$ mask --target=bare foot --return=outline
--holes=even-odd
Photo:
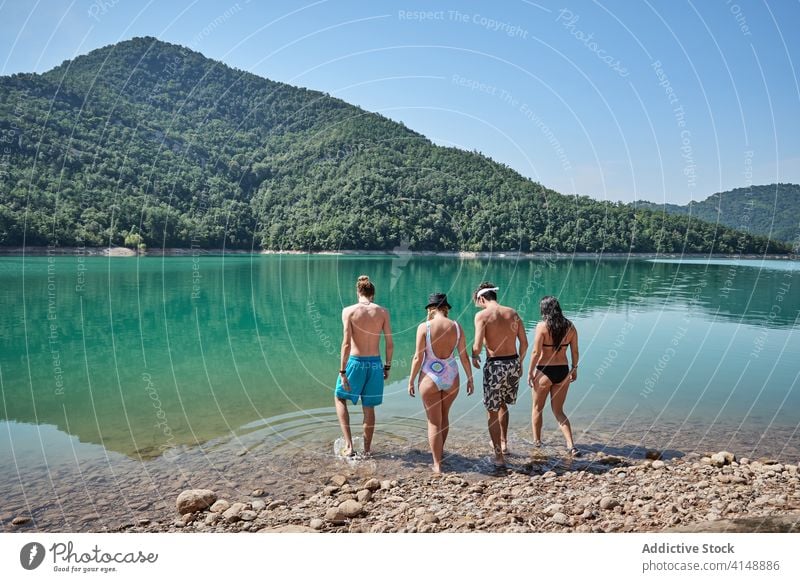
[[[508,446],[507,441],[501,441],[501,451],[503,455],[506,455],[510,453]]]
[[[343,457],[352,457],[354,456],[354,452],[352,444],[348,444],[350,445],[344,445],[346,446],[342,449],[341,453]]]
[[[506,465],[504,456],[501,450],[495,450],[494,458],[493,461],[496,468],[505,467]]]
[[[442,474],[441,465],[437,463],[433,463],[432,466],[432,472],[436,474]]]

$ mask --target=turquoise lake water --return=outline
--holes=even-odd
[[[4,430],[0,431],[0,460],[6,468],[14,450],[29,448],[34,427],[51,427],[48,456],[82,454],[81,445],[90,444],[133,458],[156,458],[176,446],[190,446],[267,425],[288,439],[313,433],[319,415],[332,423],[332,388],[338,363],[341,307],[354,301],[354,281],[362,272],[371,276],[377,287],[376,301],[391,309],[396,346],[395,363],[378,418],[402,433],[404,422],[417,429],[421,404],[405,393],[415,326],[422,320],[428,292],[447,291],[455,316],[471,336],[474,308],[469,300],[472,289],[485,278],[501,286],[500,301],[518,309],[530,331],[538,319],[538,299],[554,293],[580,332],[581,361],[579,381],[572,385],[566,406],[576,430],[613,430],[629,440],[644,440],[651,431],[680,441],[682,431],[689,431],[712,449],[745,434],[754,451],[777,456],[795,443],[800,408],[797,261],[514,260],[463,260],[456,258],[392,256],[230,256],[158,258],[44,257],[0,259],[2,352],[1,358]],[[467,398],[465,392],[455,403],[454,414],[467,430],[483,427],[484,413],[478,396]],[[516,427],[530,423],[530,392],[524,387],[511,419]]]

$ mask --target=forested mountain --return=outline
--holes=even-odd
[[[659,210],[678,215],[691,215],[702,220],[727,226],[743,231],[771,237],[780,241],[792,242],[800,235],[800,185],[779,183],[770,185],[752,186],[714,194],[703,201],[690,203],[686,205],[660,204],[649,202],[635,202],[636,207]]]
[[[101,245],[143,242],[148,246],[256,249],[391,249],[400,246],[416,250],[518,250],[682,252],[785,252],[788,247],[691,218],[556,193],[475,152],[437,146],[400,124],[321,93],[274,82],[218,63],[188,49],[149,38],[136,38],[83,55],[44,74],[18,74],[0,78],[0,126],[6,150],[0,162],[0,245]]]

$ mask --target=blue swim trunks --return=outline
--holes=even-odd
[[[382,404],[384,384],[384,374],[382,362],[380,356],[356,356],[350,355],[346,365],[345,371],[351,390],[348,392],[342,389],[341,375],[337,377],[335,396],[341,399],[349,399],[356,405],[360,395],[363,406],[372,407]]]

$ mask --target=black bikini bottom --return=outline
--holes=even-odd
[[[535,367],[549,378],[554,385],[562,382],[566,379],[570,372],[570,368],[569,365],[538,365]]]

